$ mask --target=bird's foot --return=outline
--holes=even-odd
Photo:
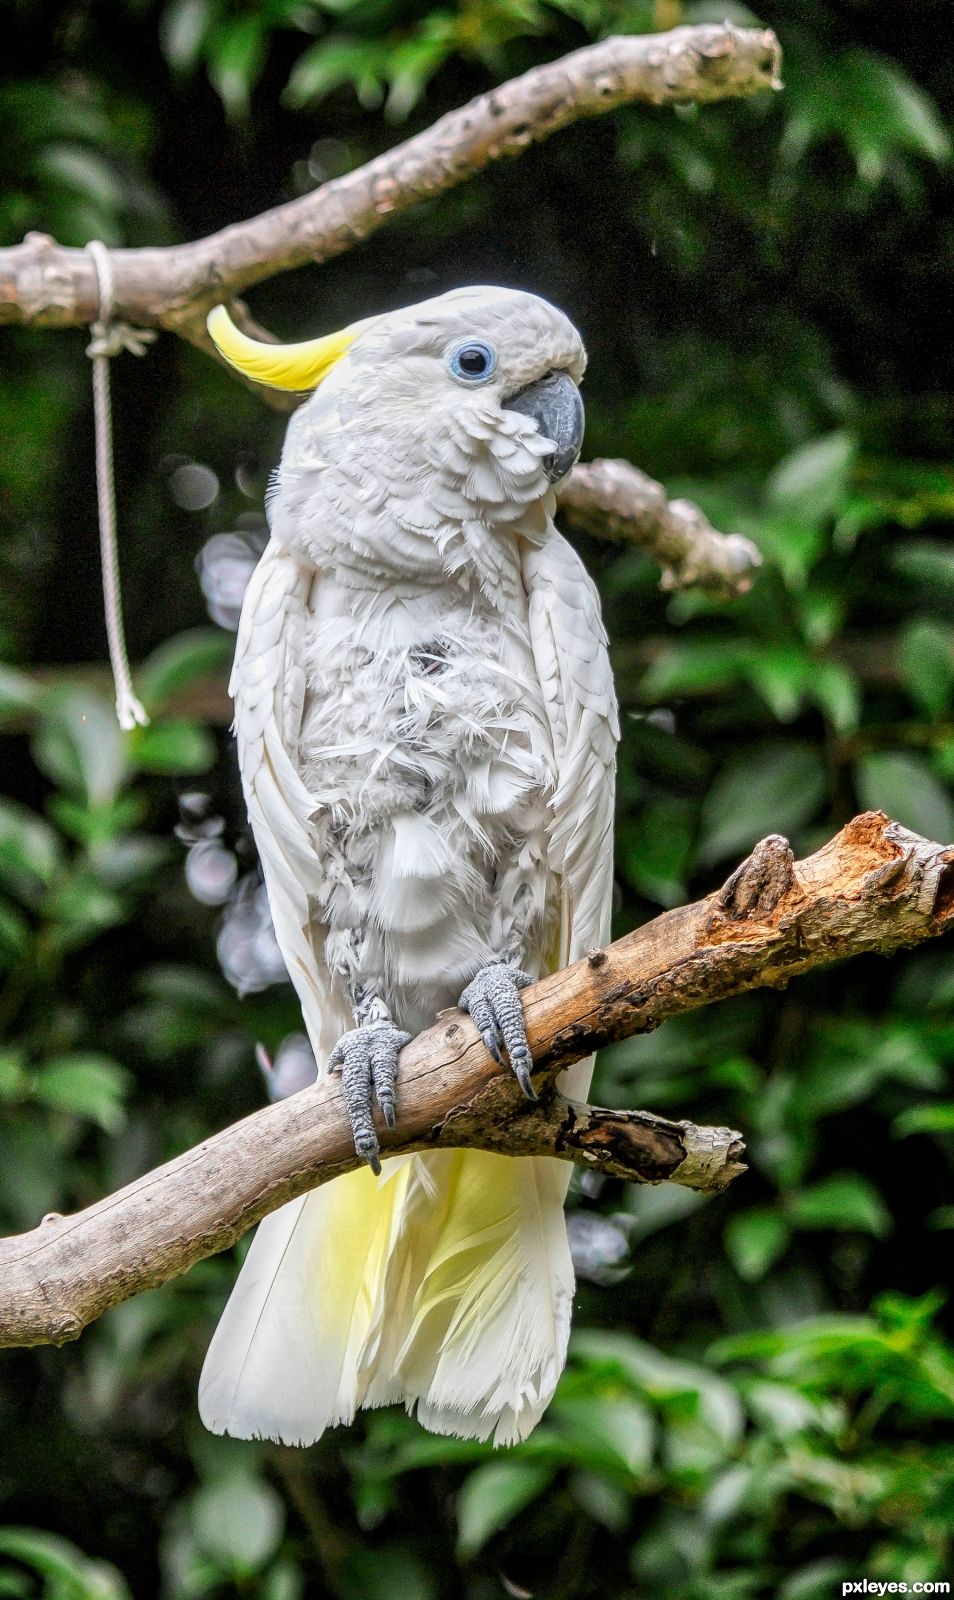
[[[380,1148],[374,1125],[372,1103],[376,1099],[388,1129],[395,1128],[395,1084],[398,1056],[413,1035],[395,1027],[388,1021],[380,1021],[348,1031],[340,1038],[329,1059],[331,1070],[340,1070],[345,1099],[357,1154],[376,1174],[380,1174]]]
[[[487,1050],[499,1064],[504,1065],[501,1046],[505,1047],[510,1066],[526,1096],[534,1101],[538,1098],[531,1080],[532,1061],[519,992],[533,981],[529,975],[513,965],[499,963],[484,967],[464,990],[459,999],[459,1006],[469,1013],[478,1029]]]

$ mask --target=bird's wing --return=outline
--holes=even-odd
[[[528,598],[531,645],[553,739],[556,772],[548,850],[550,868],[562,881],[565,909],[560,965],[579,959],[589,948],[606,944],[610,934],[613,869],[613,830],[616,745],[620,736],[616,700],[597,591],[578,556],[565,539],[554,530],[540,546],[524,546],[523,572]]]
[[[273,540],[262,556],[245,595],[230,686],[235,705],[235,730],[239,764],[249,817],[262,864],[276,938],[302,1005],[304,1020],[321,1069],[348,1019],[334,999],[323,959],[324,929],[312,920],[322,881],[311,819],[314,805],[299,774],[297,758],[305,691],[303,636],[315,570]]]

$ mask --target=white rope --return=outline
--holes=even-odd
[[[110,659],[116,694],[116,714],[121,728],[127,731],[150,720],[133,689],[123,626],[117,539],[109,360],[124,349],[141,356],[157,334],[152,330],[131,328],[128,324],[113,321],[114,283],[112,261],[104,243],[92,240],[86,247],[94,262],[98,284],[99,316],[92,326],[92,337],[86,352],[92,360],[97,494],[105,617]]]

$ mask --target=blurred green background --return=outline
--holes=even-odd
[[[483,1600],[502,1595],[670,1600],[828,1600],[846,1579],[952,1580],[954,1367],[949,1314],[954,973],[949,944],[853,965],[690,1017],[604,1054],[595,1091],[605,1100],[743,1128],[752,1169],[724,1198],[578,1179],[570,1201],[580,1284],[571,1363],[552,1409],[530,1442],[507,1454],[428,1436],[396,1411],[369,1415],[305,1453],[208,1438],[195,1417],[196,1375],[236,1266],[224,1256],[102,1318],[76,1345],[0,1358],[0,1596],[119,1600],[119,1596]],[[785,46],[785,94],[696,110],[632,109],[576,127],[399,220],[340,261],[273,280],[249,297],[261,320],[292,339],[467,282],[497,281],[536,289],[568,309],[589,343],[587,455],[625,455],[761,546],[767,561],[751,594],[730,603],[659,593],[657,569],[635,550],[578,540],[602,587],[624,714],[618,835],[619,931],[718,884],[757,837],[779,830],[810,851],[860,808],[878,806],[929,837],[954,840],[954,584],[951,347],[954,265],[948,0],[778,0],[759,13]],[[92,1200],[264,1101],[262,1044],[273,1091],[299,1083],[308,1066],[262,902],[226,729],[213,719],[243,585],[263,539],[263,492],[284,422],[207,360],[169,338],[114,369],[127,629],[153,726],[122,738],[111,721],[95,545],[92,421],[82,332],[4,333],[0,585],[0,964],[0,1221],[10,1231]],[[603,33],[753,16],[744,6],[657,0],[466,0],[432,11],[396,0],[7,0],[0,108],[0,230],[6,243],[37,227],[70,244],[171,242],[203,234],[348,170],[479,90]]]

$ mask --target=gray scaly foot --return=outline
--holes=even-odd
[[[357,1153],[377,1175],[381,1170],[379,1144],[373,1121],[372,1102],[376,1098],[388,1129],[395,1128],[395,1083],[398,1057],[401,1050],[411,1039],[412,1035],[395,1027],[390,1022],[382,1021],[355,1028],[340,1038],[329,1059],[329,1067],[341,1071],[343,1089]]]
[[[519,992],[534,980],[520,969],[504,962],[484,967],[464,990],[459,999],[459,1007],[470,1014],[488,1051],[500,1065],[504,1064],[501,1047],[505,1047],[511,1068],[526,1096],[534,1101],[538,1098],[531,1080],[532,1061]]]

